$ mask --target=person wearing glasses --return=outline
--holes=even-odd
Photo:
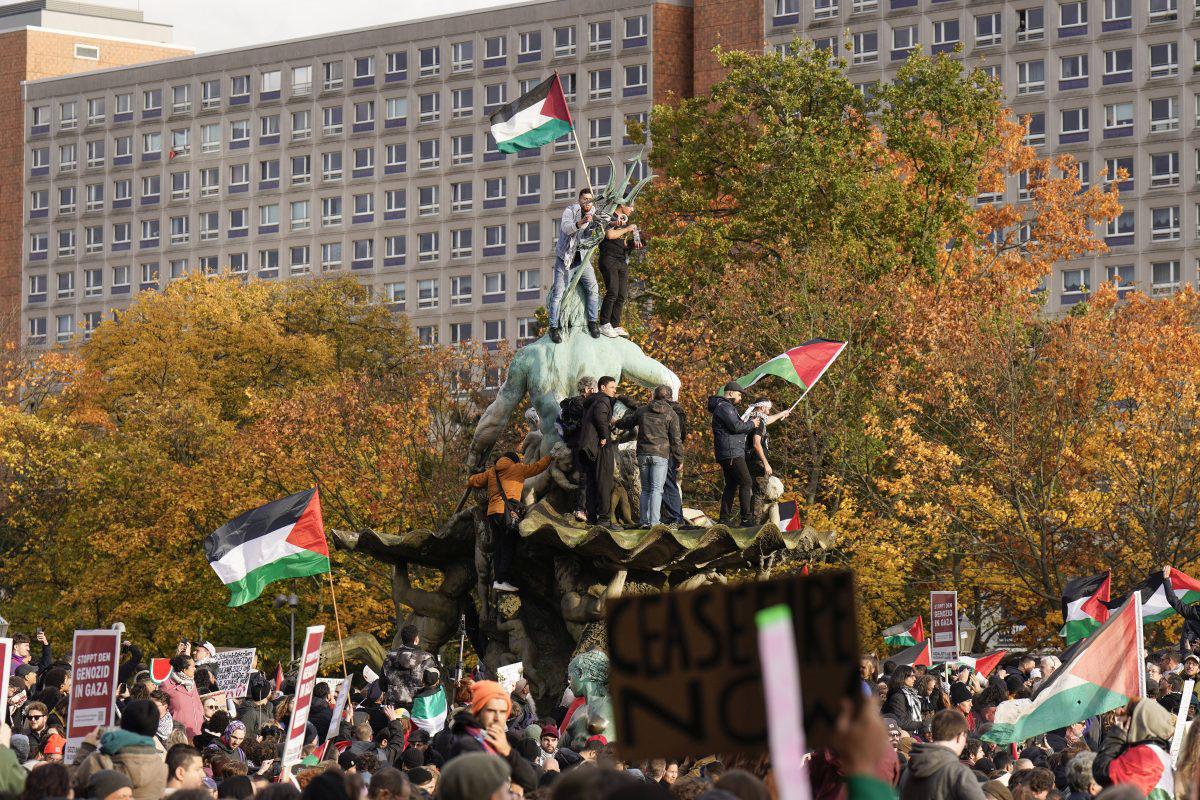
[[[48,723],[48,710],[46,705],[38,700],[25,705],[23,717],[23,724],[14,727],[14,732],[27,736],[32,743],[36,743],[39,749],[48,739],[52,731]]]

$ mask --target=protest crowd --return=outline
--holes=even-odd
[[[537,709],[524,679],[507,691],[497,681],[469,677],[445,682],[436,656],[422,650],[415,628],[407,628],[378,675],[368,670],[353,683],[336,725],[331,683],[316,679],[301,757],[290,780],[280,780],[280,761],[296,682],[252,670],[242,699],[217,690],[218,668],[211,643],[181,644],[166,678],[156,683],[137,644],[124,644],[119,672],[118,727],[89,734],[69,763],[64,756],[71,669],[44,636],[14,635],[6,724],[0,733],[0,797],[29,799],[66,797],[127,800],[291,797],[471,800],[522,798],[682,798],[686,800],[764,800],[781,796],[768,758],[703,754],[686,760],[628,763],[604,736],[592,736],[576,751],[562,743],[574,699],[567,693],[556,709]],[[1145,659],[1146,696],[1123,707],[1010,746],[985,741],[1000,703],[1033,695],[1063,664],[1055,655],[1007,657],[984,674],[964,665],[910,666],[868,656],[861,660],[863,703],[845,708],[832,744],[806,756],[813,798],[861,800],[1079,800],[1089,798],[1200,798],[1200,726],[1189,728],[1173,772],[1156,757],[1169,749],[1184,682],[1200,676],[1200,656],[1168,649]]]

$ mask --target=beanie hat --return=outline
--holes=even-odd
[[[740,384],[735,381],[728,381],[725,385],[722,390],[723,393],[734,392],[743,393],[745,390]]]
[[[550,736],[555,738],[559,738],[559,731],[557,727],[554,723],[547,723],[542,729],[541,734],[543,737]]]
[[[147,737],[153,737],[157,732],[160,719],[160,714],[157,706],[151,700],[133,700],[126,704],[121,716],[120,727],[124,730]]]
[[[56,733],[50,735],[42,748],[42,753],[46,755],[62,755],[66,742],[65,738]]]
[[[424,766],[425,762],[424,753],[418,749],[410,747],[403,752],[401,758],[401,768],[406,771],[415,767]]]
[[[122,773],[115,770],[100,770],[92,775],[86,787],[86,797],[98,800],[103,800],[113,793],[127,787],[132,789],[133,785],[129,778]]]
[[[506,717],[512,713],[512,703],[510,695],[497,681],[478,681],[472,686],[471,705],[471,713],[477,715],[492,699],[502,698],[507,706]]]
[[[460,755],[447,763],[438,784],[438,800],[474,800],[489,797],[509,780],[511,773],[508,763],[496,755],[476,752]]]
[[[957,682],[952,684],[950,692],[951,702],[955,705],[972,700],[973,696],[969,688],[963,683]]]
[[[12,734],[9,746],[16,756],[19,762],[23,762],[29,760],[31,743],[29,737],[23,734],[16,734]]]
[[[408,772],[408,778],[411,783],[419,785],[429,782],[433,776],[431,772],[426,767],[416,767]]]

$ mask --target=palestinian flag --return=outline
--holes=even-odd
[[[1111,572],[1106,572],[1088,577],[1072,579],[1063,587],[1062,610],[1064,624],[1060,632],[1068,645],[1086,637],[1108,619],[1111,584]]]
[[[930,647],[930,641],[926,640],[894,654],[886,659],[893,662],[898,666],[932,666]]]
[[[1082,643],[1066,662],[1041,684],[1030,699],[1006,701],[997,707],[994,726],[982,737],[988,741],[1003,743],[1017,742],[1100,715],[1145,695],[1141,658],[1143,646],[1140,597],[1135,593]]]
[[[846,347],[846,343],[824,339],[812,339],[768,361],[736,380],[743,388],[749,388],[767,375],[773,375],[803,388],[805,395],[811,389]]]
[[[534,149],[551,142],[572,130],[573,125],[559,77],[556,73],[514,101],[500,108],[489,117],[491,133],[500,152],[511,153],[527,149]]]
[[[267,585],[280,579],[321,574],[330,570],[329,550],[324,531],[319,497],[315,488],[286,497],[245,513],[223,526],[204,540],[204,549],[210,564],[231,591],[229,606],[240,606],[258,597]]]
[[[440,684],[424,691],[414,697],[411,712],[411,720],[418,727],[433,736],[443,730],[448,712],[447,698]]]
[[[882,633],[884,643],[890,646],[907,647],[925,641],[925,634],[921,615],[909,619],[885,629]]]
[[[1172,759],[1169,753],[1159,746],[1152,744],[1139,744],[1127,750],[1111,763],[1109,774],[1114,784],[1128,784],[1133,786],[1149,800],[1173,800],[1175,789]]]
[[[999,664],[1007,653],[1007,650],[998,650],[981,656],[976,657],[961,655],[952,663],[964,665],[969,667],[982,676],[987,677]]]
[[[1176,613],[1167,601],[1163,587],[1163,578],[1160,570],[1153,570],[1139,590],[1142,598],[1144,623],[1158,622],[1168,618]],[[1170,580],[1172,589],[1180,601],[1185,605],[1200,602],[1200,582],[1172,567],[1170,574]]]
[[[778,526],[781,532],[799,531],[802,527],[801,518],[798,512],[798,505],[796,501],[778,502],[779,521]]]
[[[152,681],[156,684],[160,684],[168,678],[171,672],[170,659],[166,658],[152,658],[150,666],[150,676]]]

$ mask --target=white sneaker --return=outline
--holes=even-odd
[[[620,337],[629,337],[629,332],[622,327],[618,327],[614,329],[612,335]]]
[[[508,593],[518,593],[518,588],[506,582],[497,581],[493,583],[493,589],[499,592]]]
[[[599,327],[600,333],[608,337],[614,337],[618,336],[618,334],[611,325],[610,323],[605,323]]]

